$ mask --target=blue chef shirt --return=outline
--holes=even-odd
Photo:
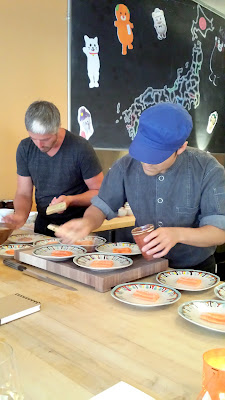
[[[136,219],[136,227],[149,223],[153,223],[155,227],[188,227],[195,228],[207,225],[211,225],[225,230],[225,174],[223,166],[211,155],[200,150],[188,147],[182,154],[178,156],[175,162],[165,173],[154,176],[148,176],[144,173],[141,163],[127,155],[116,162],[105,177],[98,195],[92,199],[92,204],[97,207],[105,214],[107,219],[116,218],[118,209],[128,201]],[[177,243],[166,256],[172,267],[192,267],[202,262],[215,252],[215,246],[203,248]]]

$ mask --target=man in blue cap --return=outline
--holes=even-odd
[[[216,246],[225,242],[225,176],[224,169],[213,156],[197,149],[187,147],[187,139],[193,127],[191,115],[180,105],[167,102],[157,104],[145,110],[140,117],[138,131],[129,149],[130,154],[118,160],[110,170],[104,179],[98,195],[92,199],[92,204],[86,211],[82,219],[70,221],[59,228],[57,235],[72,243],[79,238],[83,237],[101,225],[105,218],[110,219],[117,216],[117,211],[127,200],[136,218],[136,225],[140,226],[149,223],[154,224],[155,228],[145,239],[146,244],[142,249],[155,258],[166,257],[169,261],[170,266],[176,268],[192,268],[215,272],[215,265],[214,254]]]

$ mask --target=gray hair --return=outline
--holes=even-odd
[[[37,134],[43,135],[52,133],[53,134],[57,133],[60,126],[60,113],[57,107],[53,103],[46,101],[34,101],[28,108],[25,115],[25,124],[27,131]]]

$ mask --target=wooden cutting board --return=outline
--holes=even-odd
[[[168,260],[162,259],[151,261],[147,261],[141,256],[133,256],[133,265],[124,269],[107,272],[94,272],[78,266],[71,261],[56,262],[40,258],[32,255],[34,248],[27,249],[15,250],[14,257],[17,260],[36,267],[62,276],[76,281],[93,287],[100,292],[105,292],[111,290],[111,288],[119,284],[136,280],[168,269]]]

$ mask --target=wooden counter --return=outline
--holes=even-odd
[[[95,232],[110,230],[117,229],[134,226],[135,224],[135,218],[133,215],[131,216],[117,217],[113,219],[109,220],[105,220],[101,226],[97,229],[93,231]]]
[[[26,400],[87,400],[109,387],[122,380],[134,386],[158,400],[195,400],[200,389],[202,376],[202,353],[212,348],[224,347],[225,335],[196,326],[181,318],[177,313],[177,309],[180,304],[191,299],[206,299],[215,298],[213,289],[193,294],[183,292],[180,300],[174,304],[153,309],[139,309],[119,302],[111,297],[110,292],[100,293],[91,288],[54,275],[59,280],[69,283],[77,288],[78,292],[73,292],[44,283],[3,265],[0,260],[0,297],[17,292],[40,301],[42,305],[41,311],[1,326],[0,339],[9,342],[14,349]],[[155,282],[155,275],[143,280]],[[50,272],[44,274],[51,276]]]

